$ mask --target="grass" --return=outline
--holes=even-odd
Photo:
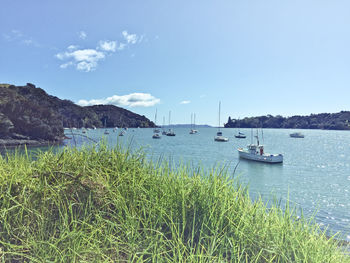
[[[294,212],[288,205],[282,208],[275,204],[268,205],[260,200],[251,201],[246,188],[241,186],[238,182],[229,179],[225,173],[219,169],[205,172],[200,169],[193,171],[185,165],[173,170],[165,163],[156,165],[147,160],[141,150],[131,153],[128,149],[116,148],[110,149],[102,145],[97,148],[71,149],[67,148],[60,153],[47,152],[39,154],[35,161],[27,154],[15,154],[0,158],[0,259],[4,262],[350,262],[350,258],[342,252],[336,240],[328,237],[313,223],[297,217]]]

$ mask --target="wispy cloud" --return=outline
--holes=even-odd
[[[122,33],[123,36],[125,40],[128,44],[136,44],[139,38],[136,34],[129,34],[125,29]]]
[[[79,100],[76,104],[83,106],[87,106],[105,104],[128,107],[150,107],[155,105],[159,103],[160,99],[157,98],[148,93],[130,93],[132,94],[122,95],[123,96],[115,95],[102,99],[83,100]]]
[[[115,41],[100,41],[99,44],[98,49],[100,49],[104,51],[111,52],[115,52],[117,48],[117,42]]]
[[[97,68],[100,61],[106,58],[106,56],[111,54],[117,51],[121,51],[125,49],[128,45],[131,45],[142,42],[143,36],[140,37],[135,34],[129,34],[125,29],[122,33],[123,37],[123,41],[111,40],[100,40],[95,48],[81,48],[76,45],[69,45],[66,50],[55,55],[56,58],[65,62],[59,66],[60,68],[65,69],[71,66],[75,67],[78,71],[89,72],[93,71]],[[79,37],[83,39],[87,37],[86,33],[83,31],[79,31]]]
[[[179,103],[181,104],[188,104],[192,101],[186,100],[184,100]]]
[[[87,35],[85,31],[82,31],[78,32],[78,37],[81,39],[85,40],[87,37]]]
[[[3,38],[7,41],[12,42],[16,42],[30,46],[41,47],[41,45],[31,37],[26,35],[19,30],[15,30],[15,29],[7,33],[5,33],[3,34]]]

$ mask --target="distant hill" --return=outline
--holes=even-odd
[[[85,107],[79,106],[68,100],[63,100],[48,94],[42,89],[36,87],[28,82],[26,86],[16,86],[8,84],[0,84],[0,139],[30,140],[59,141],[64,137],[63,127],[75,127],[79,128],[86,127],[117,127],[155,127],[154,123],[145,117],[122,108],[111,105],[100,105]]]
[[[283,117],[279,115],[275,116],[269,115],[265,116],[253,117],[247,117],[240,120],[228,118],[228,122],[224,125],[226,129],[227,128],[234,128],[238,127],[245,128],[254,128],[258,127],[267,128],[282,128],[305,129],[314,129],[337,130],[350,130],[350,111],[342,111],[338,113],[330,113],[312,114],[308,116],[301,116]]]

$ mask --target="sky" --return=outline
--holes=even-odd
[[[0,0],[0,82],[23,86],[28,82],[44,89],[48,93],[63,99],[68,99],[80,105],[113,104],[153,119],[157,108],[157,124],[168,123],[168,115],[171,110],[171,123],[191,123],[191,113],[196,113],[196,124],[218,125],[218,105],[221,100],[221,124],[227,122],[228,116],[239,118],[271,114],[284,116],[301,115],[350,110],[350,1],[328,0],[247,0],[127,0],[76,0],[72,1],[18,0]]]

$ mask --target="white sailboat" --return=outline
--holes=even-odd
[[[169,129],[167,133],[166,132],[166,136],[175,136],[176,135],[174,131],[170,128],[171,118],[171,111],[169,111]]]
[[[162,131],[162,135],[166,135],[167,132],[165,130],[165,116],[163,116],[163,122]]]
[[[281,154],[273,154],[265,153],[264,150],[264,146],[259,143],[258,131],[257,130],[257,134],[255,137],[257,140],[257,144],[253,144],[253,143],[249,144],[246,149],[240,148],[238,148],[239,157],[245,159],[261,162],[270,163],[282,163],[283,161],[283,155]]]
[[[191,134],[195,134],[198,133],[198,130],[195,129],[195,114],[191,114],[191,129],[189,133]],[[193,118],[193,124],[192,121],[192,116]]]
[[[235,138],[246,138],[246,135],[245,134],[240,132],[240,121],[238,118],[238,134],[235,135]]]
[[[153,131],[154,134],[153,134],[152,138],[155,139],[160,139],[161,137],[159,133],[160,133],[160,130],[157,128],[155,128]],[[156,108],[155,119],[155,125],[156,127],[157,120],[157,110]]]
[[[220,129],[220,116],[221,106],[221,102],[219,102],[219,122],[218,131],[215,137],[214,138],[215,141],[222,142],[228,142],[228,138],[223,136],[223,135]]]

